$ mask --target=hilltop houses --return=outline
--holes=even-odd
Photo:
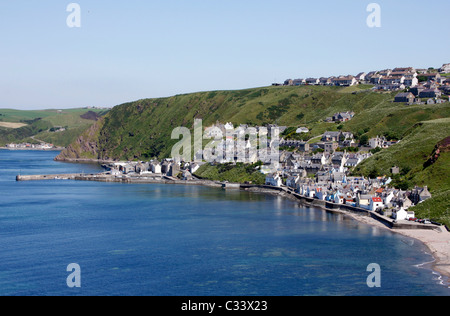
[[[450,73],[450,63],[446,64],[444,64],[439,70],[440,73]]]
[[[346,76],[342,76],[332,79],[332,84],[336,86],[353,86],[358,84],[359,83],[355,77],[350,75]]]
[[[314,85],[329,86],[341,86],[346,87],[361,84],[367,84],[374,85],[374,90],[385,91],[395,91],[415,88],[419,86],[428,86],[424,89],[435,89],[441,86],[449,85],[450,83],[446,76],[440,75],[450,73],[450,64],[445,64],[437,70],[431,69],[416,69],[413,67],[397,67],[393,69],[387,69],[367,72],[359,72],[356,76],[350,75],[333,76],[329,77],[298,79],[289,79],[284,82],[284,85],[289,86]],[[412,104],[412,101],[409,97],[405,103]],[[417,98],[420,93],[411,91]],[[445,94],[449,94],[450,90],[445,90]],[[431,96],[428,98],[435,98],[440,96]],[[404,101],[395,101],[399,103]]]

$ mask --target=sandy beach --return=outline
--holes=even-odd
[[[389,230],[389,231],[401,234],[408,237],[413,238],[425,244],[436,261],[431,264],[433,270],[450,279],[450,232],[447,231],[444,226],[435,230],[410,229],[391,229],[373,218],[344,212],[356,220],[363,223],[376,226],[380,228]]]

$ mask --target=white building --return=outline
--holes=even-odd
[[[372,197],[370,201],[369,209],[372,211],[374,211],[378,209],[378,208],[382,208],[384,207],[383,200],[379,197]]]
[[[163,173],[162,172],[162,168],[160,164],[158,163],[154,163],[156,164],[151,164],[151,167],[152,173],[159,174]]]
[[[269,185],[279,187],[282,185],[282,180],[279,174],[277,173],[271,173],[273,174],[268,174],[266,177],[266,185]]]
[[[393,216],[397,221],[402,220],[408,220],[412,218],[415,218],[415,213],[412,211],[407,211],[403,208],[401,208],[401,209],[393,213]]]
[[[449,64],[445,64],[440,68],[440,72],[443,73],[450,73],[450,62]]]
[[[297,188],[297,184],[300,179],[300,176],[298,175],[294,176],[292,176],[288,178],[286,182],[286,186],[290,187],[291,188],[295,189]]]

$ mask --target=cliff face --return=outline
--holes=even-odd
[[[100,160],[104,158],[100,156],[99,147],[98,136],[103,125],[104,119],[100,119],[81,135],[75,142],[70,145],[59,154],[55,159],[57,161],[69,161],[92,160]]]

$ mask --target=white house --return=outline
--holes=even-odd
[[[407,211],[402,207],[401,209],[393,213],[393,217],[397,220],[408,220],[412,218],[415,218],[415,213],[412,211]]]
[[[392,200],[394,197],[394,193],[392,190],[384,199],[384,204],[386,205],[390,204]]]
[[[298,181],[300,180],[300,176],[298,175],[294,176],[291,176],[287,179],[286,184],[289,187],[295,189],[297,186]]]
[[[306,80],[306,84],[311,85],[318,85],[320,83],[320,79],[314,78],[307,78]]]
[[[349,75],[350,76],[341,76],[337,78],[334,78],[332,82],[334,86],[350,86],[357,85],[358,83],[358,81],[353,76]]]
[[[274,173],[266,175],[266,185],[269,185],[279,187],[282,185],[282,180],[278,173]]]
[[[234,129],[234,125],[231,123],[229,122],[225,124],[224,127],[226,130],[232,130]]]
[[[366,75],[366,73],[364,72],[359,73],[358,76],[357,74],[355,78],[357,79],[355,80],[361,81],[365,81]]]
[[[370,201],[369,209],[372,211],[374,211],[378,209],[378,208],[382,208],[384,207],[383,200],[379,197],[372,197]]]
[[[449,64],[445,64],[438,70],[442,73],[450,73],[450,63]]]
[[[334,203],[339,204],[344,204],[345,199],[344,195],[340,194],[336,194],[334,198]]]
[[[378,137],[374,138],[373,138],[369,140],[369,146],[372,148],[376,148],[378,147],[383,148],[383,145],[386,139],[383,137],[376,136]]]
[[[162,168],[160,164],[158,163],[152,163],[151,166],[152,173],[159,174],[163,173],[162,172]]]

